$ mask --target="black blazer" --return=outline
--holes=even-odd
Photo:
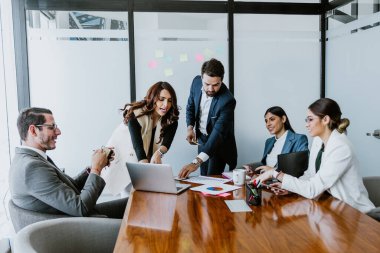
[[[216,155],[220,158],[224,158],[227,164],[232,168],[236,168],[237,158],[237,152],[236,143],[234,135],[234,112],[236,104],[236,101],[233,96],[224,83],[223,83],[219,91],[212,100],[208,116],[207,125],[208,140],[206,144],[201,146],[200,152],[206,153],[210,158]],[[196,76],[193,80],[191,87],[186,110],[186,114],[187,126],[191,125],[195,127],[197,136],[200,135],[199,127],[200,109],[200,103],[202,94],[201,90],[202,86],[202,81],[200,76]]]

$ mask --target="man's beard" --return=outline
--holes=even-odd
[[[210,97],[214,97],[216,94],[216,92],[212,92],[206,91],[207,96]]]

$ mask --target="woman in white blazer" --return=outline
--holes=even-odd
[[[284,194],[290,191],[311,199],[317,197],[325,191],[327,191],[337,199],[341,200],[364,213],[371,211],[375,207],[369,199],[361,177],[359,174],[359,163],[353,151],[353,148],[345,133],[350,121],[345,118],[341,118],[342,114],[338,105],[334,100],[327,98],[322,98],[311,104],[308,109],[306,121],[306,127],[312,137],[314,137],[309,159],[309,166],[302,177],[298,178],[270,169],[253,180],[255,184],[275,177],[280,182],[270,185],[281,189],[272,188],[276,194]]]

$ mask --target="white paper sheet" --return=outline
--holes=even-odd
[[[193,183],[200,184],[209,185],[213,185],[217,183],[218,184],[223,184],[227,182],[231,181],[231,179],[219,178],[203,176],[198,176],[196,177],[192,177],[188,179],[182,180],[181,181]]]
[[[252,212],[252,210],[247,204],[245,201],[246,200],[225,200],[225,202],[229,208],[231,212]]]

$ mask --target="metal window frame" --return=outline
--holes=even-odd
[[[128,12],[129,47],[130,55],[129,61],[130,73],[130,82],[131,102],[136,100],[135,50],[134,35],[134,12],[175,12],[179,13],[183,12],[190,13],[226,13],[228,16],[228,40],[229,86],[232,93],[234,93],[234,14],[273,14],[296,15],[320,15],[321,47],[320,98],[325,96],[326,26],[326,12],[334,9],[353,1],[354,0],[336,0],[329,2],[329,0],[321,0],[321,3],[255,2],[243,2],[231,0],[221,1],[191,1],[169,0],[57,0],[14,0],[12,6],[15,43],[15,50],[16,72],[18,95],[18,102],[19,110],[30,106],[30,94],[28,64],[27,43],[26,24],[25,20],[26,10],[59,10],[66,11],[70,10],[95,11],[124,11]]]

